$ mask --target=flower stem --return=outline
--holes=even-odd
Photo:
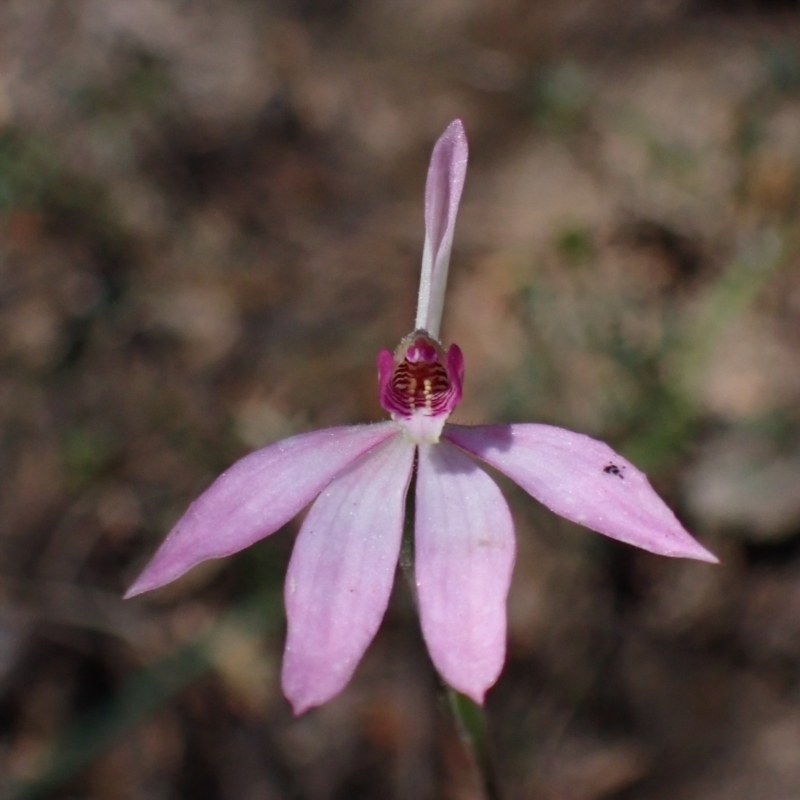
[[[399,562],[401,570],[410,590],[415,609],[419,614],[419,609],[414,572],[414,530],[415,508],[417,455],[415,455],[414,467],[406,496],[404,521]]]
[[[448,704],[463,744],[469,751],[480,773],[487,800],[501,800],[495,767],[489,743],[488,727],[484,710],[469,698],[448,686],[446,690]]]

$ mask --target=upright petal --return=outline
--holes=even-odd
[[[465,133],[461,119],[456,119],[448,127],[434,146],[427,178],[425,198],[425,236],[415,329],[428,332],[433,338],[438,339],[456,218],[465,179],[468,157],[468,147]]]
[[[655,492],[642,472],[605,444],[587,436],[556,427],[536,424],[469,426],[446,425],[443,436],[503,472],[555,513],[608,536],[661,555],[692,558],[713,563],[718,560],[691,536]]]
[[[420,445],[416,495],[415,545],[415,571],[423,635],[436,668],[449,685],[482,704],[485,691],[496,681],[504,663],[506,638],[506,603],[514,560],[515,546],[513,524],[508,507],[497,485],[480,467],[453,446],[443,442],[436,445]]]
[[[285,587],[288,632],[282,672],[283,691],[297,714],[327,701],[344,688],[380,625],[389,600],[398,558],[404,518],[405,499],[413,463],[414,445],[399,434],[365,456],[331,482],[312,506],[301,528],[290,560]]]
[[[301,434],[265,447],[241,459],[219,476],[203,494],[190,505],[126,595],[130,597],[161,586],[175,579],[200,562],[229,555],[276,531],[308,504],[338,473],[362,455],[397,432],[395,423],[388,423],[332,428]]]

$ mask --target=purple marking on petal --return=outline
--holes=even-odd
[[[329,484],[314,503],[303,524],[294,547],[286,578],[285,598],[288,621],[288,633],[282,671],[282,687],[296,714],[327,701],[344,688],[379,626],[388,604],[397,564],[404,518],[406,493],[412,469],[415,446],[399,435],[370,452]]]
[[[508,476],[555,513],[608,536],[660,555],[691,558],[716,563],[716,557],[698,543],[683,527],[672,512],[652,489],[645,475],[632,464],[603,443],[587,436],[556,427],[536,424],[514,424],[467,427],[452,425],[445,426],[443,437],[482,459]]]
[[[298,435],[263,448],[241,459],[223,473],[191,505],[169,534],[142,573],[126,593],[126,598],[163,586],[202,561],[226,556],[239,551],[279,529],[309,503],[342,470],[365,453],[397,432],[395,423],[388,422],[379,424],[330,428]]]
[[[434,146],[427,177],[425,197],[425,238],[417,313],[416,328],[427,331],[433,338],[438,338],[451,249],[457,213],[465,179],[468,157],[468,148],[466,136],[461,119],[456,119],[448,127]]]
[[[496,681],[504,663],[506,638],[506,602],[513,567],[515,548],[513,522],[507,505],[497,485],[480,467],[455,447],[444,443],[420,446],[417,477],[415,535],[415,572],[423,634],[433,661],[446,683],[482,704],[485,691]]]
[[[428,416],[448,416],[461,399],[464,367],[462,354],[457,345],[452,344],[446,354],[441,346],[422,331],[416,331],[403,339],[394,357],[390,362],[388,350],[381,351],[378,356],[379,386],[379,400],[383,408],[392,413],[396,419],[407,418],[418,412]]]

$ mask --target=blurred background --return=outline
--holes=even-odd
[[[500,478],[517,522],[518,556],[510,599],[508,662],[486,705],[503,797],[562,800],[791,799],[800,794],[800,4],[787,0],[2,0],[0,15],[0,798],[277,800],[481,798],[480,781],[448,716],[406,588],[399,580],[384,625],[345,693],[324,707],[294,720],[277,684],[283,638],[282,579],[298,523],[233,558],[207,564],[161,592],[123,603],[120,597],[190,500],[230,463],[255,447],[310,428],[384,418],[376,399],[375,354],[410,332],[421,252],[424,179],[432,143],[456,115],[465,120],[472,155],[455,245],[442,338],[460,343],[466,358],[466,397],[456,421],[546,421],[603,438],[642,467],[685,524],[723,560],[720,567],[658,558],[612,542],[555,517]]]

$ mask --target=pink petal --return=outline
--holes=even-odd
[[[457,449],[444,443],[420,446],[416,495],[415,543],[415,571],[423,634],[435,666],[447,683],[482,704],[485,691],[496,681],[504,663],[506,636],[506,602],[514,560],[515,546],[513,524],[508,507],[498,487],[482,469]]]
[[[414,445],[399,434],[365,456],[333,480],[314,503],[301,528],[290,560],[285,587],[288,633],[282,672],[283,690],[297,714],[327,701],[344,688],[380,625],[389,600],[398,558],[405,511],[405,499],[413,463]]]
[[[426,233],[423,252],[422,269],[415,329],[427,331],[433,338],[438,338],[456,218],[465,179],[468,157],[468,147],[465,133],[461,119],[456,119],[448,127],[434,146],[428,173],[425,197],[425,225]]]
[[[446,425],[443,436],[503,472],[555,513],[608,536],[658,554],[716,562],[717,558],[700,545],[682,526],[673,513],[655,493],[644,474],[601,441],[556,427],[534,424],[513,424],[469,427]]]
[[[219,476],[203,494],[190,505],[141,574],[127,592],[126,598],[163,586],[204,560],[226,556],[239,551],[279,529],[313,499],[337,474],[363,454],[391,436],[398,429],[392,422],[370,425],[330,428],[298,435],[263,448],[241,459]]]

